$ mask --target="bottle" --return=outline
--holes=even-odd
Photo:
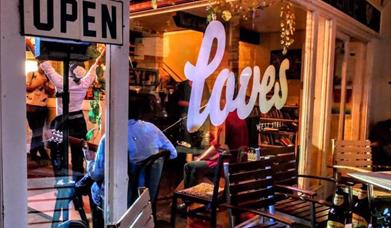
[[[344,228],[348,210],[348,194],[344,192],[342,186],[337,186],[337,189],[334,195],[333,202],[333,204],[329,211],[327,224],[327,228]]]
[[[353,203],[352,212],[352,224],[354,228],[367,228],[369,223],[370,217],[369,203],[368,200],[367,191],[365,186],[364,184],[358,194],[357,201]]]

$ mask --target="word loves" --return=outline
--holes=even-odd
[[[122,44],[123,32],[122,33],[123,21],[123,5],[121,1],[89,0],[23,0],[23,34],[26,35],[55,38],[69,39],[73,40],[117,44]]]
[[[197,131],[205,121],[209,115],[213,125],[218,126],[224,122],[229,112],[236,110],[239,118],[244,119],[251,113],[258,98],[259,102],[259,108],[262,113],[268,112],[274,105],[277,109],[281,109],[287,100],[288,90],[286,75],[286,70],[289,69],[289,61],[286,59],[281,63],[279,71],[279,82],[276,82],[275,77],[276,71],[273,65],[268,66],[261,80],[261,74],[258,65],[253,68],[247,67],[241,72],[239,80],[239,86],[238,94],[234,98],[235,82],[235,74],[228,69],[224,69],[220,71],[215,82],[209,99],[204,110],[202,110],[201,103],[205,80],[214,73],[222,61],[224,53],[226,40],[224,27],[222,23],[217,21],[211,21],[205,32],[197,61],[194,66],[190,62],[186,62],[184,71],[187,78],[192,81],[192,87],[189,104],[187,123],[187,131],[192,132]],[[246,101],[246,94],[251,77],[253,77],[252,92],[247,103]],[[214,38],[217,42],[217,49],[212,60],[209,61]],[[221,110],[220,102],[224,86],[225,88],[225,104]],[[267,95],[274,87],[274,95],[268,100]]]

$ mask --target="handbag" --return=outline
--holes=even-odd
[[[94,181],[91,176],[87,173],[88,174],[85,174],[83,178],[76,182],[75,187],[75,191],[76,195],[89,195],[91,192],[91,186],[93,185]]]

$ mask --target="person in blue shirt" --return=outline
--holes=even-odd
[[[138,107],[140,107],[137,97],[130,97],[129,102],[128,138],[128,160],[130,175],[136,167],[138,162],[142,161],[162,150],[170,151],[170,159],[173,159],[177,157],[177,152],[175,148],[159,128],[158,128],[153,124],[139,119],[141,113],[139,112]],[[95,182],[91,188],[92,198],[95,204],[99,206],[103,206],[104,188],[104,165],[105,159],[104,155],[105,141],[105,136],[103,136],[99,144],[95,158],[88,150],[85,150],[85,157],[87,161],[87,172]],[[162,166],[156,170],[153,179],[157,182],[160,178],[162,169]],[[155,199],[156,189],[150,186],[151,199]],[[158,183],[149,183],[157,187]]]

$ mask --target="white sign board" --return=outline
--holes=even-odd
[[[123,45],[123,5],[121,1],[87,0],[23,0],[23,34],[33,36],[66,39],[81,41],[105,43]]]
[[[226,35],[224,27],[222,23],[218,21],[211,21],[205,32],[196,64],[194,65],[188,62],[185,65],[184,71],[187,78],[192,81],[192,85],[187,120],[187,131],[193,132],[199,129],[205,121],[209,115],[212,124],[216,126],[221,125],[227,117],[228,113],[237,110],[238,118],[245,119],[251,113],[258,99],[259,104],[259,108],[262,113],[266,113],[274,106],[278,109],[282,108],[286,102],[288,94],[288,86],[286,76],[286,72],[289,68],[289,63],[288,59],[283,60],[280,66],[279,73],[279,82],[275,78],[276,70],[273,65],[269,65],[265,71],[262,78],[260,70],[258,66],[244,68],[240,74],[238,94],[234,97],[235,84],[236,84],[234,73],[228,69],[224,69],[219,72],[213,87],[210,98],[202,112],[201,103],[203,91],[206,79],[213,74],[219,66],[223,58],[225,49]],[[251,77],[253,77],[253,81],[251,91],[251,95],[248,102],[246,102],[246,94]],[[217,42],[217,48],[211,61],[212,45],[215,38]],[[221,110],[220,103],[225,86],[225,104]],[[274,87],[274,93],[272,97],[268,99],[267,95]]]

